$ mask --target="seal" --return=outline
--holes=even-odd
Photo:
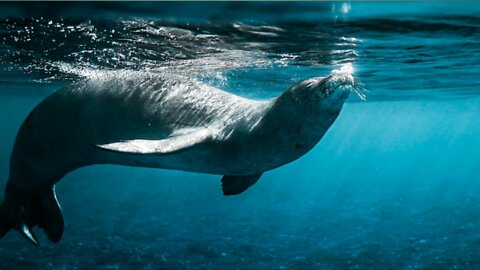
[[[16,229],[32,243],[38,246],[38,241],[30,228],[37,226],[43,229],[49,240],[59,243],[64,230],[64,222],[60,206],[55,194],[54,185],[68,173],[78,168],[94,164],[114,164],[179,170],[224,175],[221,181],[224,195],[240,194],[258,181],[263,172],[279,167],[301,157],[317,144],[338,116],[347,97],[356,84],[352,75],[347,72],[333,73],[327,77],[307,79],[289,88],[278,97],[268,100],[252,100],[229,93],[193,80],[165,78],[159,75],[120,72],[112,74],[99,75],[53,93],[34,108],[22,125],[17,135],[10,162],[10,172],[3,202],[0,207],[0,238],[12,229]]]

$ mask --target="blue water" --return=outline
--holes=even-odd
[[[222,197],[219,176],[172,171],[114,166],[93,166],[74,171],[57,184],[57,193],[66,219],[66,231],[60,244],[53,244],[37,229],[41,247],[33,247],[17,233],[11,232],[0,241],[0,269],[480,269],[480,6],[479,2],[333,3],[293,2],[149,3],[114,2],[72,3],[0,3],[0,186],[7,181],[9,158],[16,134],[24,118],[43,98],[69,84],[104,71],[125,69],[185,76],[198,79],[227,91],[257,99],[275,97],[289,86],[305,78],[328,75],[330,71],[351,64],[356,78],[368,89],[366,102],[351,94],[339,117],[320,143],[309,153],[295,162],[266,173],[251,189],[236,197]]]

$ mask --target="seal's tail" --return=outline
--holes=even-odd
[[[55,195],[55,191],[53,187],[41,192],[20,189],[9,183],[7,186],[4,200],[0,206],[0,238],[2,238],[6,233],[12,229],[16,229],[29,241],[35,245],[40,245],[31,228],[37,225],[44,230],[49,240],[53,242],[59,242],[63,234],[64,228],[64,221],[60,206]]]

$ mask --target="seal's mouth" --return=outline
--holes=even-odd
[[[335,87],[334,90],[335,91],[340,90],[353,92],[357,97],[363,101],[366,101],[366,93],[367,91],[362,83],[357,81],[352,82],[354,83],[345,82],[347,83],[342,83]]]

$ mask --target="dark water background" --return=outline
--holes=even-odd
[[[172,171],[114,166],[92,166],[71,173],[58,184],[57,191],[66,218],[66,232],[60,244],[52,244],[40,233],[41,248],[34,248],[14,231],[0,240],[0,269],[476,269],[480,267],[480,4],[476,2],[335,3],[293,2],[224,2],[218,3],[84,2],[52,3],[0,3],[0,183],[2,187],[8,176],[8,161],[18,127],[31,109],[49,94],[74,81],[110,70],[125,69],[176,75],[199,79],[225,90],[253,98],[267,98],[275,96],[294,83],[309,77],[328,75],[331,70],[352,64],[355,77],[363,82],[368,90],[366,102],[351,96],[338,119],[317,147],[297,161],[265,174],[254,187],[238,197],[222,197],[219,176]]]

